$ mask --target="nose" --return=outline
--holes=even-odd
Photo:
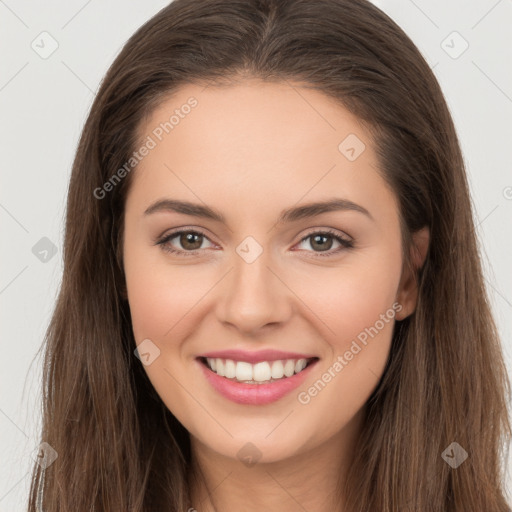
[[[293,308],[293,294],[285,284],[285,280],[269,259],[265,251],[254,261],[249,263],[237,254],[233,257],[233,267],[223,281],[222,286],[218,287],[216,311],[217,317],[220,322],[246,334],[256,335],[260,330],[271,325],[275,327],[286,322],[291,316]]]

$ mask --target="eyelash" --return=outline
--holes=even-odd
[[[314,231],[306,235],[298,242],[299,244],[312,237],[315,235],[325,235],[332,236],[342,246],[332,251],[330,250],[325,252],[307,251],[315,253],[316,256],[321,257],[331,257],[346,249],[352,249],[354,245],[353,241],[343,238],[335,231],[329,229],[325,230],[319,231]],[[164,252],[181,255],[186,257],[195,255],[203,249],[198,249],[191,251],[185,251],[172,248],[168,243],[175,237],[184,233],[189,233],[202,236],[207,239],[206,234],[200,231],[189,229],[183,229],[172,232],[156,242],[156,245],[161,245]]]

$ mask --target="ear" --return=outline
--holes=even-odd
[[[418,271],[423,265],[425,261],[429,245],[430,237],[429,227],[425,227],[412,234],[412,244],[410,257],[412,266],[404,265],[396,297],[397,302],[402,305],[402,309],[397,313],[395,319],[402,320],[413,313],[416,307],[418,294],[417,275]]]

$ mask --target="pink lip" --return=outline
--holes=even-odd
[[[271,361],[287,359],[309,359],[317,356],[311,355],[279,351],[270,349],[250,352],[236,349],[230,349],[232,350],[215,351],[203,354],[197,357],[211,358],[232,359],[230,360],[248,362],[252,364],[264,361]]]
[[[313,366],[317,363],[318,359],[314,360],[302,371],[290,377],[280,379],[268,384],[247,384],[234,381],[218,375],[207,367],[200,359],[196,359],[206,378],[215,390],[228,399],[236,403],[248,405],[264,405],[278,400],[302,384],[310,372]]]

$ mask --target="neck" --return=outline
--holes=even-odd
[[[217,512],[227,510],[243,510],[247,512],[258,512],[262,510],[288,512],[303,510],[310,512],[323,512],[344,511],[342,488],[355,453],[357,438],[362,424],[363,410],[361,410],[344,429],[312,449],[295,454],[287,459],[246,466],[236,459],[224,456],[212,450],[191,435],[192,459],[192,468],[189,476],[192,507],[196,512]]]

